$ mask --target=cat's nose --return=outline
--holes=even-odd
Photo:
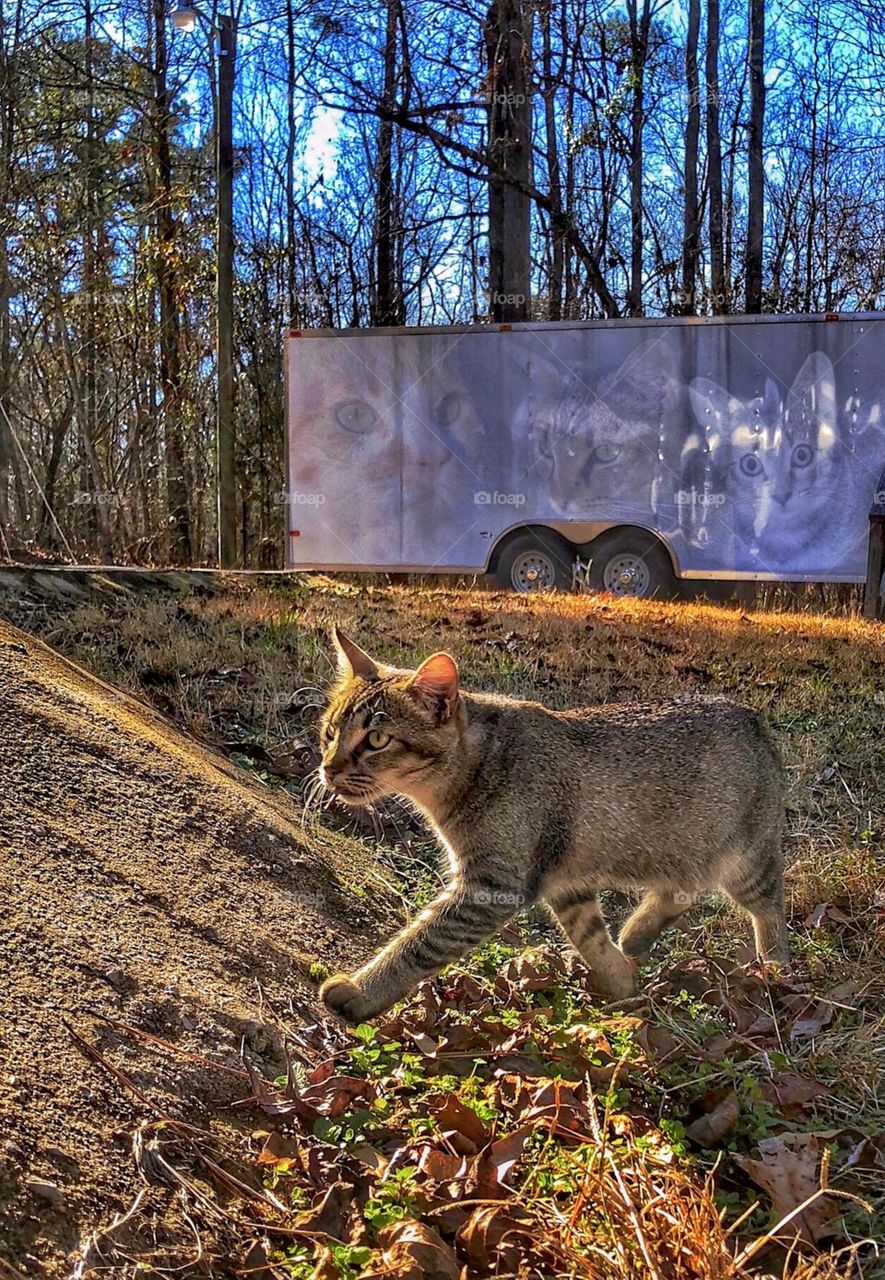
[[[331,789],[335,788],[337,781],[345,770],[345,765],[339,765],[337,766],[332,763],[322,763],[320,770],[320,777],[323,785]]]
[[[349,767],[349,760],[338,751],[322,759],[320,773],[321,779],[326,786],[334,786],[336,779],[346,772]]]

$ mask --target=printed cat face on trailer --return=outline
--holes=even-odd
[[[690,384],[690,397],[694,414],[702,427],[725,500],[714,518],[731,523],[736,562],[765,571],[801,572],[821,555],[821,546],[833,564],[848,552],[856,533],[846,516],[854,482],[850,439],[837,405],[833,364],[823,352],[814,352],[802,365],[784,401],[772,379],[766,380],[764,395],[744,403],[714,382],[699,377]]]
[[[340,563],[390,564],[399,561],[402,537],[413,556],[435,559],[421,541],[432,538],[434,512],[444,512],[459,500],[471,516],[474,484],[466,458],[480,431],[475,408],[460,381],[457,369],[443,358],[422,363],[414,346],[402,350],[393,339],[381,336],[363,345],[338,336],[328,363],[308,362],[302,381],[292,390],[291,415],[297,493],[289,497],[295,508],[292,524],[303,526],[301,547],[308,561],[312,558],[307,544],[313,525],[322,528],[322,543],[340,548]]]
[[[655,340],[641,343],[620,366],[598,386],[592,386],[573,373],[562,389],[562,379],[569,374],[560,361],[555,368],[558,383],[538,415],[537,442],[539,460],[535,469],[540,476],[548,476],[552,503],[563,514],[575,515],[592,509],[595,504],[605,504],[608,512],[616,512],[626,503],[639,508],[654,506],[654,487],[666,468],[658,446],[661,435],[669,435],[683,394],[674,354],[666,342]]]

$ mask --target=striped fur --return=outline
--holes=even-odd
[[[439,653],[411,672],[378,665],[343,634],[335,632],[341,676],[322,721],[323,782],[347,803],[364,805],[392,792],[410,797],[427,816],[450,860],[450,880],[446,891],[356,974],[331,977],[320,990],[327,1007],[353,1023],[372,1018],[408,994],[416,984],[495,934],[522,906],[543,901],[591,970],[595,989],[621,999],[635,990],[636,963],[701,890],[720,887],[751,914],[760,959],[788,962],[781,854],[785,786],[777,752],[763,721],[753,712],[726,699],[710,698],[655,704],[612,704],[570,712],[553,712],[539,704],[461,691],[454,659]],[[641,902],[613,944],[599,909],[596,893],[604,888],[642,893]]]

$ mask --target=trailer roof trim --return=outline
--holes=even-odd
[[[589,329],[667,328],[672,329],[712,326],[773,325],[795,323],[826,324],[838,321],[867,323],[885,320],[885,312],[807,313],[784,314],[654,317],[551,321],[534,321],[503,324],[495,322],[449,325],[331,328],[289,328],[286,335],[292,338],[358,337],[365,338],[398,335],[484,334],[495,335],[504,332],[544,332]]]

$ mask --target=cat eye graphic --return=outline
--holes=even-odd
[[[764,465],[756,455],[751,453],[743,456],[740,461],[739,466],[744,475],[752,478],[756,478],[764,475],[765,471]]]
[[[605,465],[615,462],[621,454],[621,448],[613,442],[609,441],[607,442],[602,442],[593,449],[590,460],[592,464]]]
[[[351,400],[342,403],[335,410],[334,416],[339,426],[355,434],[365,434],[375,426],[378,420],[378,415],[370,405],[360,400]]]
[[[437,404],[435,410],[436,421],[441,426],[452,426],[457,419],[461,411],[461,398],[457,392],[449,392],[443,396]]]
[[[802,443],[798,445],[793,449],[792,456],[792,461],[793,465],[800,468],[804,468],[810,465],[814,457],[814,452],[810,445]]]
[[[389,745],[392,740],[391,736],[382,730],[374,729],[367,734],[366,741],[369,748],[374,751],[378,751],[382,750]]]

